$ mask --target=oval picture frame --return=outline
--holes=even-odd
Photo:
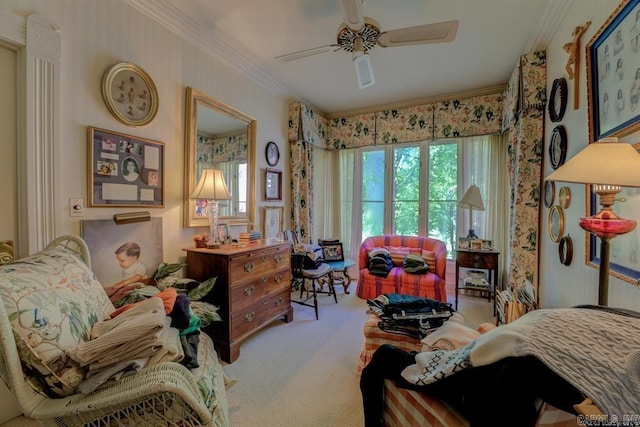
[[[279,149],[276,143],[272,141],[267,143],[265,150],[265,157],[268,165],[272,167],[277,165],[280,156]]]
[[[571,264],[573,255],[573,248],[572,241],[571,237],[567,235],[561,238],[560,241],[558,250],[560,263],[568,267]]]
[[[554,128],[552,132],[551,139],[549,147],[549,155],[552,168],[555,170],[565,162],[567,149],[567,136],[565,128],[560,125]]]
[[[567,209],[570,206],[571,196],[570,188],[565,186],[560,189],[559,194],[559,204],[563,209]]]
[[[545,207],[549,208],[553,205],[555,197],[555,183],[552,181],[546,181],[544,191],[545,189],[544,198],[544,203]]]
[[[558,205],[554,205],[551,209],[549,213],[548,222],[548,232],[551,240],[555,242],[559,242],[564,232],[564,217],[562,208]]]
[[[140,67],[135,64],[127,62],[122,62],[112,66],[104,73],[102,81],[102,93],[103,99],[108,109],[117,120],[129,126],[140,126],[150,123],[156,116],[159,105],[157,89],[151,77]]]
[[[563,118],[566,111],[567,101],[567,84],[566,79],[562,78],[554,79],[552,86],[548,107],[550,120],[553,122],[559,122]]]

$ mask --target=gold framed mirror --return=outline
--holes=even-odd
[[[190,87],[186,88],[186,98],[184,201],[184,227],[209,227],[209,220],[202,204],[207,201],[194,200],[190,198],[204,169],[222,169],[232,200],[220,201],[218,221],[230,225],[240,225],[254,222],[255,198],[255,169],[256,119],[222,102],[208,96]]]

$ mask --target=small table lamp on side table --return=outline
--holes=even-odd
[[[224,176],[221,170],[209,169],[204,169],[197,185],[190,197],[192,199],[207,199],[207,214],[209,218],[209,223],[210,227],[209,234],[209,239],[207,243],[207,248],[220,248],[223,242],[219,242],[217,229],[218,215],[218,201],[231,199],[231,196],[227,188]]]
[[[459,200],[458,205],[460,207],[469,209],[469,232],[467,238],[470,239],[478,239],[473,228],[473,210],[484,211],[485,209],[479,187],[475,185],[471,185],[466,192],[463,197]]]

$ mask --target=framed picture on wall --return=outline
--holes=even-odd
[[[284,207],[265,207],[264,210],[263,226],[264,228],[264,239],[272,238],[276,238],[279,233],[283,231],[283,223]]]
[[[93,127],[88,127],[88,193],[89,207],[164,207],[164,144],[160,142]]]
[[[587,76],[588,80],[587,91],[589,106],[589,121],[590,141],[594,142],[608,136],[624,136],[640,128],[640,0],[624,0],[593,37],[587,46]]]
[[[265,201],[282,201],[282,171],[274,169],[267,168],[265,175]]]

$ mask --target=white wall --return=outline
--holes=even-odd
[[[184,255],[181,248],[192,245],[192,235],[205,230],[183,228],[182,209],[183,188],[185,91],[187,86],[191,86],[252,116],[257,119],[257,147],[256,222],[262,222],[262,192],[263,170],[267,166],[263,155],[267,140],[277,141],[281,149],[281,165],[288,165],[288,145],[286,141],[287,101],[227,66],[222,60],[208,56],[199,48],[184,40],[121,0],[3,0],[0,9],[26,17],[33,13],[42,13],[58,23],[62,35],[61,118],[61,142],[56,158],[55,207],[56,213],[55,234],[80,233],[80,220],[69,216],[69,197],[87,197],[87,126],[94,126],[159,141],[165,142],[165,209],[150,209],[151,216],[163,216],[164,259],[168,262],[174,262]],[[154,80],[159,96],[159,112],[150,124],[136,128],[121,124],[108,111],[101,97],[101,78],[106,69],[117,62],[133,62],[143,68]],[[86,208],[84,219],[110,219],[114,213],[139,210],[120,208]],[[284,183],[289,181],[289,170],[284,170]],[[285,192],[285,205],[289,199]]]
[[[619,0],[582,0],[572,2],[566,17],[557,30],[547,52],[547,94],[550,94],[553,79],[564,77],[568,83],[568,103],[565,117],[558,123],[551,123],[546,113],[545,132],[545,160],[544,177],[553,171],[549,165],[548,146],[552,129],[559,124],[564,125],[568,136],[567,160],[571,158],[584,148],[588,142],[587,86],[585,49],[588,43],[619,4]],[[558,257],[558,244],[551,241],[547,232],[547,220],[549,209],[543,208],[541,215],[541,237],[540,303],[543,308],[565,307],[581,304],[597,304],[598,294],[598,270],[585,264],[586,233],[578,226],[578,218],[586,216],[585,193],[585,185],[576,184],[556,183],[556,204],[558,190],[565,185],[571,189],[571,205],[564,211],[565,223],[565,235],[569,234],[573,241],[573,263],[568,267],[561,264]],[[573,110],[573,81],[569,80],[565,67],[568,56],[561,46],[571,41],[573,28],[588,21],[593,21],[581,40],[579,109]],[[629,283],[610,276],[609,285],[609,306],[640,310],[640,289]],[[638,143],[639,137],[624,138]]]

